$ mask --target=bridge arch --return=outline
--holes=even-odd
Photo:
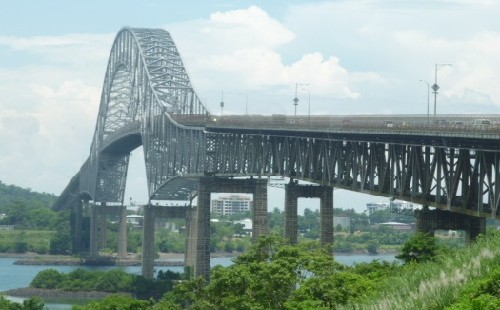
[[[186,127],[172,120],[171,115],[208,115],[208,111],[195,93],[176,47],[169,33],[161,29],[142,29],[125,27],[117,34],[112,47],[104,80],[99,111],[89,157],[80,172],[79,192],[88,192],[95,202],[105,202],[122,203],[124,194],[130,151],[143,144],[149,199],[168,199],[175,191],[171,188],[167,189],[170,181],[186,174],[197,175],[203,174],[203,161],[189,154],[203,153],[203,145],[197,142],[202,136],[201,128]],[[189,145],[180,145],[177,141],[190,141]],[[183,158],[176,162],[171,158]]]

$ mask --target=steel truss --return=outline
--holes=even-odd
[[[222,133],[213,133],[206,136],[209,147],[209,167],[214,175],[233,175],[286,176],[344,189],[375,195],[392,197],[424,205],[466,214],[487,217],[499,217],[500,192],[498,180],[500,179],[500,152],[448,147],[437,147],[422,145],[350,141],[330,139],[258,134]]]

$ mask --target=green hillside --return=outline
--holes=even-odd
[[[29,188],[23,188],[18,186],[12,185],[8,185],[0,181],[0,213],[4,213],[8,207],[16,203],[21,203],[35,208],[42,207],[46,207],[50,208],[56,199],[57,197],[51,194],[34,192]]]

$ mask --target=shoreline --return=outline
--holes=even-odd
[[[33,253],[0,253],[0,258],[18,258],[13,264],[18,265],[43,266],[138,266],[142,265],[142,260],[140,254],[128,254],[126,258],[119,258],[115,256],[102,256],[94,260],[86,260],[82,257],[67,256],[59,255],[44,255]],[[167,267],[171,266],[180,267],[185,266],[184,253],[160,253],[154,261],[154,266],[163,267]],[[370,254],[365,250],[348,253],[334,252],[333,255],[338,256],[371,255],[375,256],[380,255],[396,255],[401,251],[380,251],[376,254]],[[217,252],[209,254],[211,258],[234,258],[242,253],[237,252],[230,253],[228,252]]]
[[[103,299],[110,296],[115,295],[125,295],[129,296],[131,294],[123,293],[112,293],[97,291],[64,291],[60,289],[43,289],[28,287],[24,288],[18,288],[0,292],[0,295],[7,296],[22,298],[27,298],[38,297],[42,299],[64,299],[87,300],[91,301],[92,300]]]

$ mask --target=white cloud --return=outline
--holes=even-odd
[[[101,34],[97,35],[87,34],[66,34],[68,35],[54,36],[18,37],[12,36],[0,36],[0,47],[5,46],[17,52],[36,55],[44,57],[46,61],[55,62],[62,62],[76,64],[86,64],[92,66],[98,62],[101,62],[108,57],[114,35],[116,34]]]
[[[325,57],[321,52],[314,52],[306,53],[288,63],[284,61],[281,50],[285,49],[295,38],[295,34],[282,23],[268,15],[265,11],[258,7],[252,6],[247,9],[213,13],[208,20],[198,21],[194,24],[184,23],[169,26],[180,51],[188,68],[195,86],[200,86],[199,91],[208,93],[212,90],[233,89],[248,91],[258,90],[263,92],[289,94],[293,91],[294,83],[305,83],[310,84],[310,91],[316,96],[323,96],[333,98],[357,98],[360,94],[352,90],[350,84],[350,73],[342,66],[338,57],[332,56]],[[260,111],[273,112],[264,108]],[[218,100],[212,97],[213,102]]]
[[[0,143],[2,147],[0,162],[3,182],[12,183],[24,186],[28,182],[30,187],[40,191],[59,193],[83,163],[88,154],[100,98],[103,76],[112,39],[109,35],[68,35],[66,36],[17,38],[11,37],[0,37],[0,45],[16,51],[12,56],[15,65],[17,57],[21,59],[20,65],[0,68],[0,110]]]

